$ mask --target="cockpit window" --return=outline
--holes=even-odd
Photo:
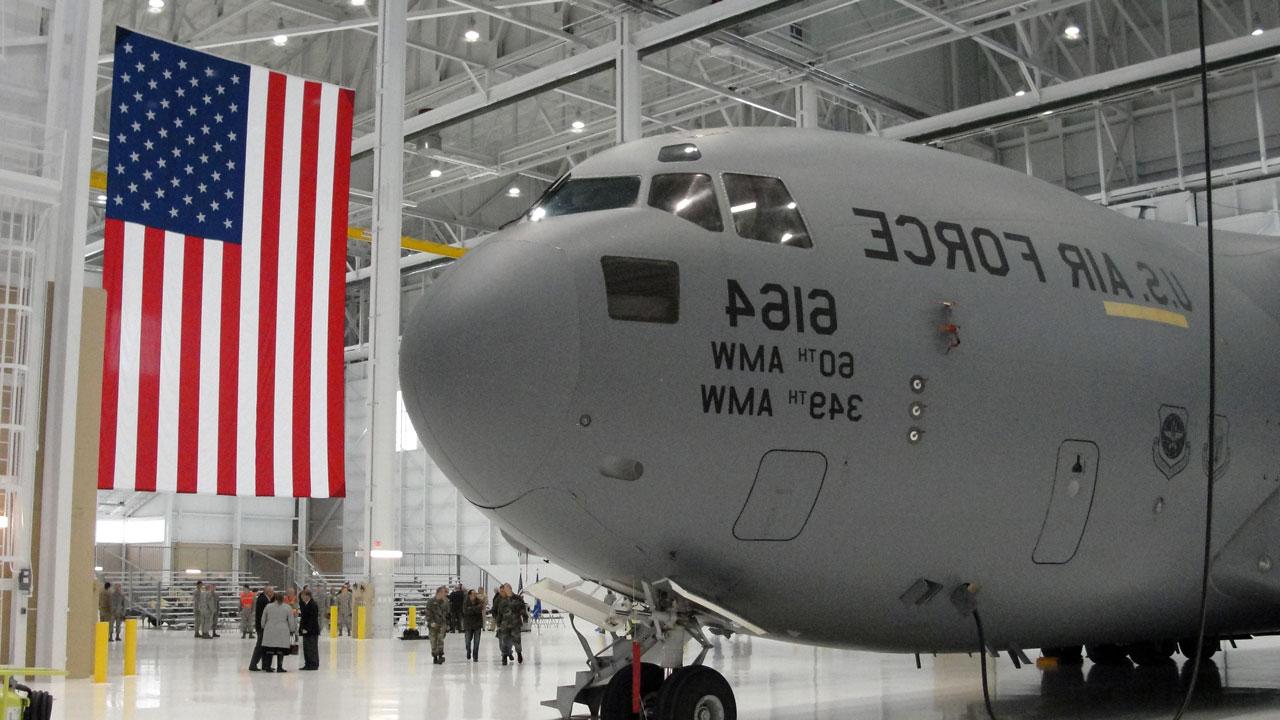
[[[709,231],[719,232],[723,230],[723,224],[712,180],[709,175],[700,173],[684,173],[680,174],[660,174],[653,176],[650,185],[648,205],[666,211],[700,226]]]
[[[726,173],[723,177],[732,216],[737,233],[744,238],[765,242],[803,248],[811,248],[811,240],[796,204],[781,180],[771,177],[753,175]]]
[[[536,221],[549,217],[621,208],[636,204],[641,180],[638,176],[603,177],[595,178],[572,178],[568,176],[558,183],[527,213],[528,220]]]

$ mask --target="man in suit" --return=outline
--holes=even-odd
[[[256,598],[254,605],[254,623],[256,634],[256,640],[249,667],[249,671],[260,671],[259,664],[263,656],[262,645],[262,618],[265,608],[272,602],[275,593],[271,585],[266,585]]]
[[[310,671],[319,670],[318,649],[318,641],[320,632],[319,611],[319,605],[314,599],[309,589],[304,589],[300,595],[300,618],[299,631],[302,639],[303,663],[301,670]]]

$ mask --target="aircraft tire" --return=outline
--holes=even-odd
[[[605,687],[599,702],[599,716],[601,720],[630,720],[632,716],[632,667],[628,665],[613,676]],[[642,704],[646,707],[655,707],[658,701],[659,689],[664,683],[664,671],[660,666],[650,663],[641,663],[641,692]]]
[[[1129,663],[1128,654],[1125,647],[1113,644],[1096,645],[1086,646],[1087,657],[1095,664],[1100,665],[1116,665]]]
[[[721,674],[711,668],[703,666],[686,666],[675,671],[662,686],[658,696],[658,720],[736,720],[736,702],[731,687]]]
[[[1150,666],[1159,665],[1169,662],[1176,651],[1177,643],[1165,641],[1149,641],[1130,645],[1126,649],[1131,660],[1139,666]]]
[[[1201,657],[1202,660],[1208,660],[1212,658],[1220,648],[1220,642],[1214,638],[1205,638],[1203,650]],[[1193,659],[1196,648],[1196,638],[1189,638],[1178,641],[1178,650],[1188,659]]]

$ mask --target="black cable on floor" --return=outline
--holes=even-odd
[[[1198,630],[1189,682],[1181,705],[1172,720],[1180,720],[1188,710],[1194,695],[1203,659],[1207,620],[1208,587],[1211,562],[1212,523],[1216,458],[1216,365],[1215,254],[1213,202],[1212,153],[1210,126],[1209,99],[1204,0],[1196,0],[1200,61],[1200,83],[1202,95],[1202,119],[1205,147],[1206,211],[1208,267],[1208,300],[1207,304],[1209,343],[1208,349],[1209,395],[1208,445],[1207,462],[1208,467],[1205,506],[1205,525]]]
[[[983,625],[979,614],[976,608],[972,612],[976,627],[979,643],[979,653],[980,657],[982,689],[985,707],[990,720],[997,720],[991,701],[989,686],[987,662],[987,647]]]

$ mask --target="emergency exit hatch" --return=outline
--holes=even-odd
[[[827,469],[827,461],[822,453],[809,451],[771,450],[762,457],[755,481],[732,532],[738,540],[788,541],[797,537],[806,525],[819,496]]]
[[[1065,564],[1075,556],[1087,525],[1096,486],[1100,450],[1094,442],[1079,440],[1067,440],[1059,447],[1052,493],[1038,542],[1033,553],[1033,562],[1040,564]]]

